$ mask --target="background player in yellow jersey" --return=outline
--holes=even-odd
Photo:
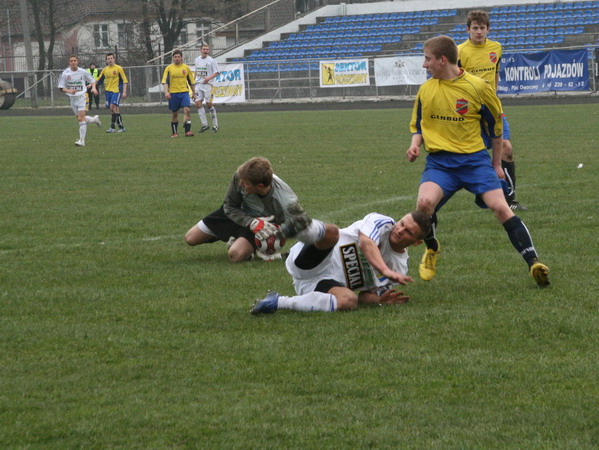
[[[169,100],[169,108],[172,112],[171,124],[172,138],[178,137],[178,112],[183,107],[185,136],[193,136],[191,129],[190,109],[191,101],[190,94],[195,83],[195,79],[190,67],[183,63],[182,51],[178,49],[173,51],[172,58],[173,63],[166,67],[162,79],[166,99]]]
[[[486,80],[497,90],[501,57],[502,57],[502,47],[500,43],[487,38],[490,27],[489,13],[479,10],[469,12],[467,19],[467,31],[469,35],[469,39],[458,46],[458,58],[460,67],[470,73]],[[508,186],[507,200],[512,210],[528,210],[525,206],[516,201],[516,175],[512,144],[510,140],[510,127],[504,113],[502,115],[503,129],[502,167],[505,173]]]
[[[109,52],[106,56],[106,62],[107,66],[102,70],[98,79],[98,83],[104,82],[106,103],[106,107],[110,109],[112,115],[111,120],[111,125],[106,133],[114,133],[117,123],[119,127],[118,132],[125,132],[125,130],[120,112],[120,100],[127,97],[128,80],[122,67],[115,63],[115,55]]]
[[[428,153],[418,194],[417,209],[431,216],[457,191],[464,188],[477,196],[480,205],[489,207],[503,226],[512,244],[529,266],[529,272],[539,286],[549,286],[549,268],[538,261],[538,256],[527,228],[518,216],[510,209],[503,195],[501,181],[505,176],[501,167],[502,133],[501,104],[492,86],[484,80],[468,73],[458,67],[458,49],[453,40],[445,35],[428,39],[424,45],[424,67],[433,76],[419,88],[413,110],[410,128],[413,133],[411,143],[406,153],[408,159],[411,163],[419,157],[421,144]],[[428,281],[435,276],[437,259],[440,247],[436,238],[430,234],[424,239],[427,246],[420,267],[420,277]],[[493,154],[491,159],[481,135],[481,126],[491,138]]]

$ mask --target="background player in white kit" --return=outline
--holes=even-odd
[[[85,146],[85,142],[87,127],[87,123],[95,123],[99,128],[101,124],[98,114],[92,117],[86,115],[87,97],[86,99],[87,84],[91,85],[91,91],[94,95],[98,94],[96,87],[96,81],[92,75],[87,71],[78,67],[79,60],[76,55],[71,55],[69,59],[69,67],[63,71],[59,80],[58,88],[68,96],[72,110],[77,117],[79,124],[79,139],[74,144],[78,146]]]
[[[410,298],[393,289],[398,285],[413,282],[412,278],[406,275],[408,271],[408,256],[407,247],[419,244],[431,227],[430,218],[418,210],[404,216],[396,223],[392,218],[376,213],[372,213],[340,231],[336,225],[319,223],[326,228],[321,239],[313,243],[306,242],[298,236],[299,242],[292,247],[286,262],[287,271],[293,278],[293,282],[297,295],[289,297],[283,296],[276,292],[271,292],[263,299],[258,301],[251,310],[252,314],[273,313],[279,309],[288,309],[300,311],[321,311],[328,312],[354,309],[360,304],[399,304],[407,302]],[[312,224],[319,224],[318,220],[313,220]]]
[[[201,49],[201,56],[195,59],[196,82],[194,96],[194,100],[202,126],[199,132],[204,132],[210,129],[208,123],[205,109],[203,105],[204,102],[211,115],[212,123],[212,131],[217,132],[219,128],[216,112],[213,103],[212,85],[211,81],[220,73],[216,62],[209,54],[210,48],[208,44],[202,44]]]

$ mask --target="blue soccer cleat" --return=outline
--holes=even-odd
[[[280,294],[274,291],[269,291],[265,298],[257,301],[252,308],[250,312],[254,315],[263,314],[268,314],[276,312],[278,308],[278,301]]]

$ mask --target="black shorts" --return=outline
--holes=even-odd
[[[248,228],[240,226],[234,222],[226,215],[222,206],[220,208],[202,219],[203,222],[216,237],[216,239],[227,243],[231,237],[237,238],[242,237],[248,240],[255,249],[256,247],[254,234]]]

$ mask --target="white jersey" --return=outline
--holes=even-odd
[[[87,85],[95,82],[96,81],[92,75],[87,71],[79,67],[76,71],[72,71],[71,68],[67,68],[62,73],[58,83],[58,89],[66,88],[69,89],[74,89],[77,91],[75,94],[67,93],[68,97],[81,96],[86,93]]]
[[[298,242],[290,249],[290,253],[286,261],[287,270],[294,280],[294,286],[298,295],[313,292],[318,282],[325,279],[334,280],[353,290],[374,292],[380,295],[385,291],[397,285],[374,269],[370,264],[359,248],[359,233],[363,234],[374,241],[380,249],[384,261],[391,270],[406,275],[408,271],[408,253],[407,248],[402,254],[393,250],[389,241],[389,236],[396,223],[394,219],[377,213],[372,213],[348,227],[340,230],[339,241],[326,258],[315,268],[306,270],[296,267],[295,261],[305,244]]]
[[[210,56],[203,58],[200,56],[195,59],[195,78],[197,84],[201,85],[204,78],[211,76],[216,73],[219,73],[217,62]],[[207,84],[211,84],[211,80],[210,82]]]

